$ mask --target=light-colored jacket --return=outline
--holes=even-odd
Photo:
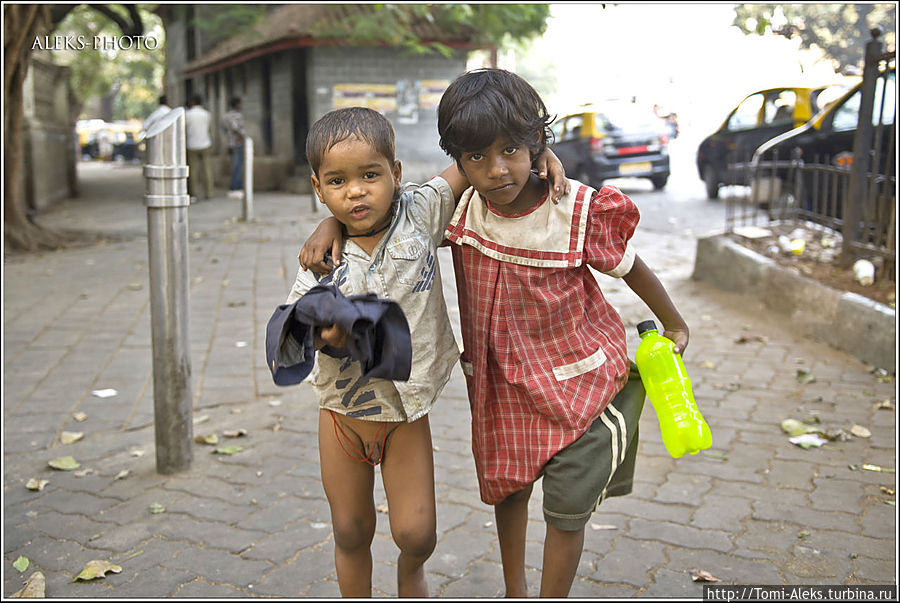
[[[407,185],[396,202],[393,222],[370,256],[351,239],[344,240],[341,265],[324,278],[309,270],[300,269],[285,303],[292,304],[317,283],[336,284],[345,296],[369,293],[394,300],[401,306],[410,328],[412,343],[412,366],[409,381],[374,379],[360,386],[361,369],[358,362],[349,362],[318,352],[312,381],[321,407],[352,416],[375,421],[413,421],[428,413],[448,380],[460,354],[447,312],[436,251],[443,239],[444,230],[454,211],[455,199],[448,183],[439,176],[422,185]]]
[[[212,144],[210,133],[211,114],[201,106],[197,105],[192,107],[185,112],[186,149],[191,150],[200,150],[209,148]]]

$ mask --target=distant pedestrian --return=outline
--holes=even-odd
[[[159,98],[159,105],[144,121],[142,134],[145,136],[148,131],[164,116],[172,110],[168,104],[167,96],[161,95]]]
[[[191,98],[185,117],[187,159],[189,170],[188,186],[190,196],[199,198],[199,190],[198,183],[202,177],[203,183],[204,199],[211,199],[213,190],[213,175],[211,157],[211,148],[212,144],[210,131],[211,115],[202,105],[202,96],[195,93]]]
[[[230,110],[223,115],[221,122],[221,126],[226,136],[229,154],[231,158],[231,175],[228,196],[238,198],[242,197],[243,192],[244,146],[245,139],[244,120],[241,110],[241,101],[240,97],[233,97],[230,103]]]

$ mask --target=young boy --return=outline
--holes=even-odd
[[[624,280],[658,317],[679,354],[688,344],[688,328],[660,283],[628,243],[639,220],[637,205],[611,185],[597,191],[571,180],[571,192],[557,204],[547,203],[547,187],[529,171],[532,156],[541,153],[550,137],[548,112],[534,89],[519,76],[499,69],[483,69],[461,75],[446,90],[437,109],[440,143],[473,186],[462,197],[445,235],[453,245],[464,347],[462,359],[472,413],[473,450],[483,502],[494,505],[507,597],[527,597],[524,562],[528,502],[534,482],[542,476],[546,532],[540,596],[567,597],[581,556],[586,522],[604,497],[630,493],[637,445],[637,428],[645,394],[635,368],[627,357],[624,323],[603,295],[588,266]]]
[[[394,133],[390,122],[377,111],[356,107],[329,112],[311,126],[305,150],[312,169],[311,183],[320,201],[326,205],[341,228],[337,233],[346,241],[338,265],[323,278],[301,266],[285,304],[292,304],[318,284],[335,284],[344,295],[372,293],[398,303],[411,330],[412,358],[409,380],[363,379],[360,362],[318,353],[318,371],[312,380],[320,405],[318,429],[322,482],[330,506],[335,540],[335,561],[341,594],[346,597],[371,597],[372,556],[370,548],[377,522],[373,498],[374,468],[379,462],[388,503],[391,532],[400,552],[397,562],[398,596],[428,597],[424,566],[436,543],[436,521],[432,448],[428,414],[447,381],[459,355],[446,310],[436,252],[460,195],[469,185],[454,164],[424,185],[400,189],[401,165],[395,158]],[[315,338],[317,350],[326,345],[341,349],[348,335],[335,325],[319,328]],[[551,173],[561,179],[561,164],[551,164]]]

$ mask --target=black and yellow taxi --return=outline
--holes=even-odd
[[[705,185],[708,198],[717,199],[720,186],[730,184],[746,185],[746,171],[741,169],[729,169],[731,165],[748,163],[759,146],[770,139],[800,126],[808,121],[822,108],[845,92],[852,84],[845,82],[812,86],[783,86],[759,90],[748,95],[731,111],[718,129],[702,141],[698,147],[696,161],[699,174]]]
[[[860,107],[862,95],[862,82],[858,82],[842,96],[799,127],[768,140],[757,148],[752,158],[749,173],[755,173],[757,165],[768,162],[788,160],[793,163],[822,165],[828,168],[847,168],[852,165],[854,144],[860,118]],[[896,152],[896,77],[894,69],[889,69],[875,81],[874,104],[871,119],[875,134],[869,154],[873,163],[868,168],[873,173],[884,174],[895,172]],[[816,195],[815,187],[811,185],[812,173],[804,173],[805,183],[802,189],[804,196]],[[786,166],[775,169],[774,175],[783,181],[788,175]],[[836,203],[831,217],[841,218],[841,203]],[[813,198],[797,199],[806,209],[813,205]],[[836,194],[841,198],[843,191],[838,190]]]
[[[567,174],[579,181],[592,187],[599,188],[605,180],[623,177],[648,178],[656,190],[664,189],[670,174],[668,145],[669,137],[665,123],[649,109],[628,101],[613,101],[602,104],[585,105],[572,112],[558,118],[551,126],[554,136],[554,141],[551,147],[563,165]]]

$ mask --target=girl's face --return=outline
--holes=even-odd
[[[493,206],[500,208],[506,213],[520,213],[537,205],[541,198],[537,178],[531,173],[532,159],[527,146],[513,143],[502,137],[496,139],[489,147],[477,151],[465,152],[459,157],[462,168],[468,179],[483,198],[487,198]]]
[[[317,175],[313,173],[311,180],[318,197],[329,209],[336,219],[343,224],[350,235],[360,235],[384,225],[390,218],[390,210],[395,191],[400,185],[401,170],[399,161],[391,162],[366,141],[351,137],[336,144],[324,153]]]

